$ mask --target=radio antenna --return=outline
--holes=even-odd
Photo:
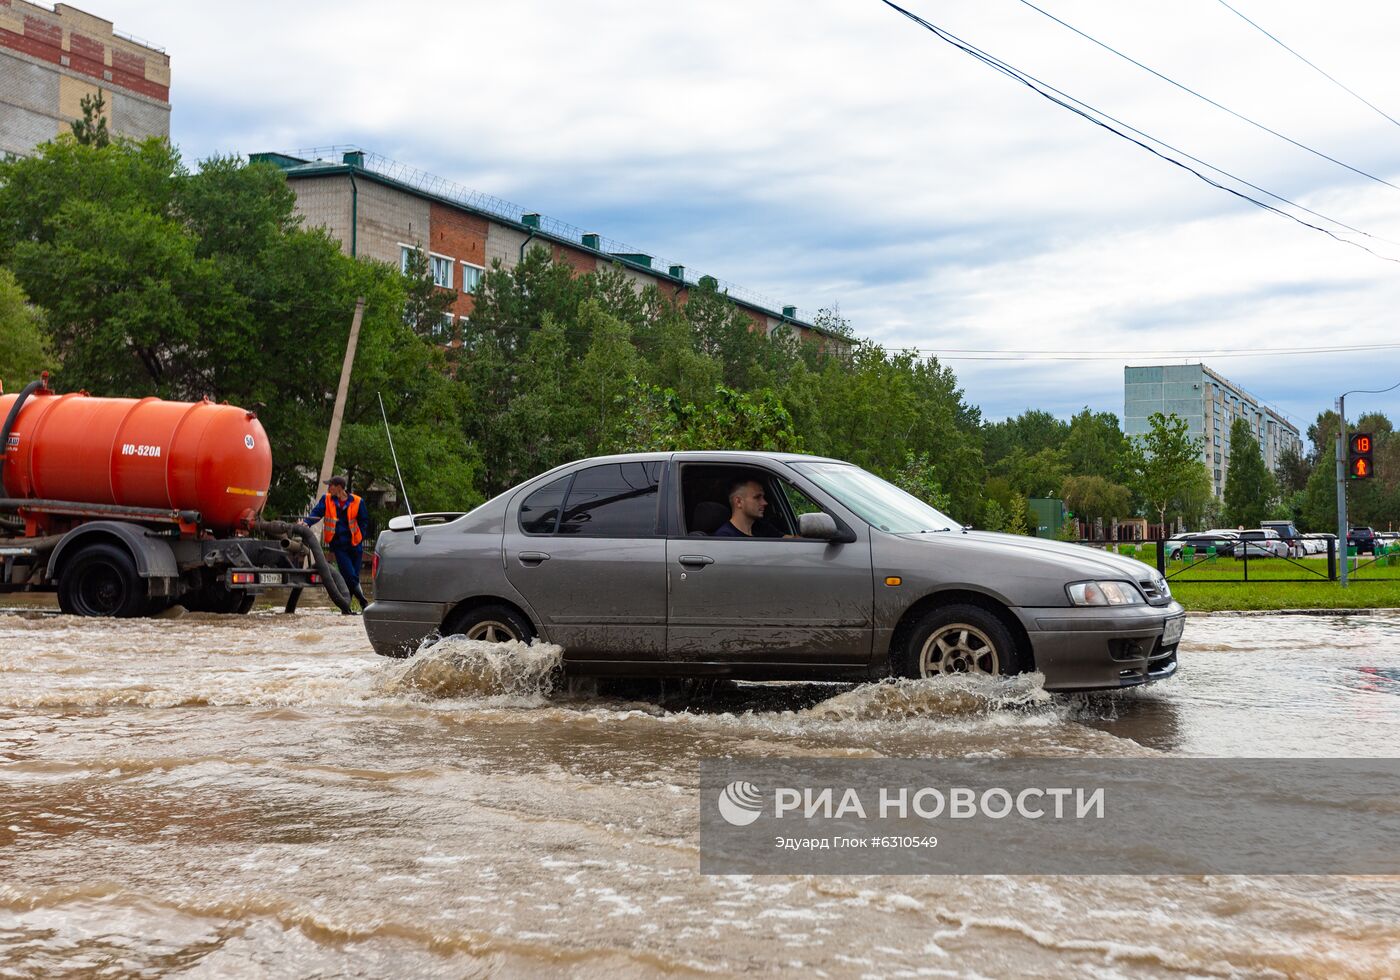
[[[386,431],[386,435],[398,478],[399,487],[408,511],[416,545],[421,542],[421,535],[416,525],[416,520],[405,487],[390,428],[381,394],[376,392]]]

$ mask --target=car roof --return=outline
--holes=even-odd
[[[790,452],[772,452],[720,449],[707,450],[660,451],[616,454],[578,459],[562,465],[568,466],[583,463],[628,462],[662,461],[674,458],[679,461],[712,461],[714,456],[736,457],[740,460],[798,462],[828,462],[854,466],[855,464],[834,458]]]

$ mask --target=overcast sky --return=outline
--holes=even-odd
[[[1400,382],[1400,350],[1230,357],[1220,351],[1400,343],[1400,266],[1259,209],[1053,105],[873,0],[706,0],[688,3],[557,0],[200,3],[178,0],[83,0],[79,4],[172,55],[172,136],[187,158],[350,143],[743,286],[810,314],[837,305],[861,337],[938,354],[955,369],[969,399],[993,420],[1036,406],[1066,416],[1084,406],[1121,413],[1123,364],[1204,361],[1305,426],[1342,391]],[[1112,55],[1016,0],[905,0],[911,10],[1008,63],[1196,157],[1374,237],[1343,234],[1400,261],[1400,209],[1400,180],[1400,127],[1338,88],[1214,0],[1144,3],[1109,0],[1036,0],[1041,8],[1241,114],[1378,179],[1373,180],[1258,130]],[[1375,0],[1230,0],[1230,4],[1388,114],[1400,119],[1400,4]],[[969,360],[953,351],[1044,351],[1106,357],[1095,361]],[[1349,415],[1375,407],[1400,417],[1400,393],[1348,398]]]

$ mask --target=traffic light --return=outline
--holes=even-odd
[[[1374,469],[1373,456],[1374,440],[1372,434],[1358,432],[1351,434],[1349,442],[1348,465],[1347,475],[1348,479],[1355,480],[1372,479]]]

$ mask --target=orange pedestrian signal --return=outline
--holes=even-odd
[[[1348,466],[1348,478],[1354,480],[1361,480],[1373,478],[1374,473],[1374,466],[1372,455],[1374,444],[1372,433],[1353,433],[1349,441]]]

